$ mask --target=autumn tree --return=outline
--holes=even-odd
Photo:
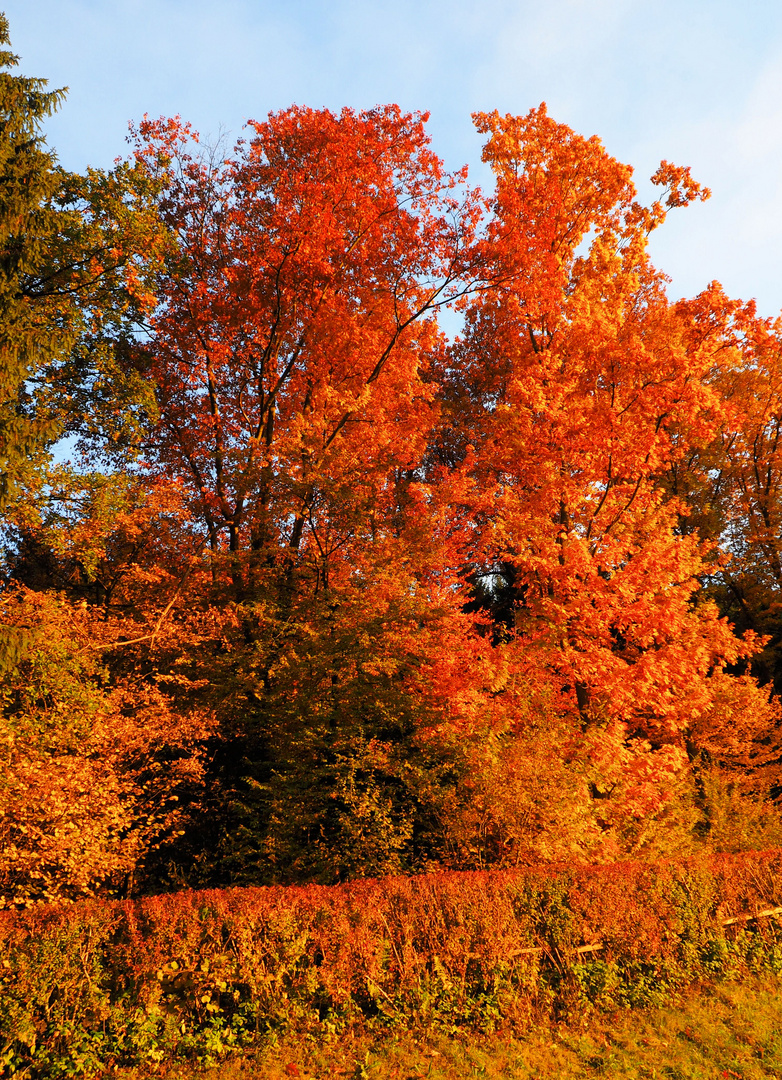
[[[135,366],[154,386],[159,417],[146,454],[153,472],[182,482],[194,536],[212,573],[212,602],[235,615],[226,625],[228,658],[221,706],[226,737],[235,749],[223,755],[226,787],[235,786],[234,805],[255,800],[255,845],[262,842],[270,816],[283,821],[285,800],[299,800],[299,831],[288,849],[299,863],[309,835],[343,847],[347,865],[390,869],[380,854],[390,815],[402,822],[406,798],[399,744],[408,746],[416,729],[476,707],[453,658],[476,652],[478,668],[491,680],[484,644],[461,609],[459,543],[444,493],[420,468],[438,411],[430,368],[444,344],[434,314],[469,286],[476,256],[474,236],[481,203],[464,185],[464,173],[448,176],[429,145],[423,118],[391,106],[360,113],[292,108],[254,124],[229,159],[199,150],[194,135],[178,121],[146,121],[139,126],[137,160],[161,190],[159,214],[178,240],[159,285],[150,338],[135,350]],[[367,834],[350,839],[349,804],[368,814]],[[348,774],[342,802],[333,795]]]
[[[751,635],[741,642],[712,605],[698,599],[699,579],[707,570],[708,548],[696,532],[678,528],[686,508],[667,492],[661,474],[716,435],[724,416],[722,400],[709,379],[713,351],[692,336],[686,311],[668,303],[664,277],[650,263],[646,249],[648,233],[663,223],[669,209],[706,196],[686,170],[663,163],[654,178],[664,195],[648,209],[637,202],[629,168],[610,158],[597,138],[585,139],[552,120],[542,106],[523,117],[480,114],[475,123],[489,138],[483,155],[495,172],[497,188],[486,243],[496,282],[467,306],[465,334],[448,358],[446,403],[454,428],[441,439],[444,449],[475,481],[476,561],[487,607],[504,598],[505,620],[521,669],[555,683],[564,710],[573,709],[587,731],[611,731],[615,760],[628,753],[627,767],[654,780],[653,751],[661,774],[683,768],[701,717],[711,716],[727,685],[718,673],[755,649]],[[745,741],[767,735],[775,714],[755,687],[740,710]],[[604,797],[612,788],[595,781],[593,794]]]
[[[681,530],[685,500],[673,498],[663,478],[693,448],[713,439],[723,418],[723,400],[710,381],[712,350],[692,337],[692,317],[667,301],[664,278],[647,259],[646,239],[672,208],[706,195],[683,169],[663,163],[655,177],[664,195],[648,209],[637,203],[629,169],[537,109],[525,118],[478,117],[498,184],[489,219],[478,236],[480,202],[470,194],[460,202],[427,146],[420,121],[391,110],[335,116],[296,108],[269,118],[227,163],[193,155],[177,121],[142,124],[138,156],[165,191],[160,210],[180,243],[162,284],[153,337],[135,361],[155,382],[160,419],[153,452],[157,467],[181,478],[209,549],[214,585],[236,606],[226,710],[248,766],[233,803],[248,813],[248,841],[234,859],[289,860],[302,872],[304,850],[326,867],[344,840],[345,873],[394,868],[370,852],[393,818],[404,849],[408,793],[397,772],[421,731],[484,718],[484,735],[525,726],[523,700],[550,686],[558,710],[574,724],[562,752],[582,760],[582,791],[606,799],[601,828],[614,831],[656,812],[700,749],[716,750],[731,715],[755,748],[776,715],[753,686],[724,680],[723,669],[753,652],[697,593],[709,553],[697,531]],[[465,334],[445,350],[432,316],[439,303],[465,296]],[[505,633],[482,634],[476,622],[487,608],[505,624]],[[465,604],[465,575],[484,583],[483,603]],[[285,855],[274,846],[286,821],[294,824]]]
[[[524,117],[477,116],[497,187],[487,200],[430,150],[424,117],[391,106],[337,113],[295,106],[254,123],[235,148],[205,147],[180,119],[139,123],[132,162],[82,178],[63,173],[39,143],[42,186],[20,232],[33,260],[17,271],[15,302],[43,344],[18,363],[7,413],[40,433],[39,458],[8,468],[6,527],[11,534],[0,595],[0,622],[28,642],[8,662],[0,703],[1,895],[22,902],[188,885],[317,881],[437,868],[667,854],[697,843],[711,780],[692,774],[708,759],[755,783],[774,753],[778,708],[744,671],[769,621],[742,621],[740,638],[700,587],[725,588],[756,613],[778,596],[777,328],[714,288],[673,305],[645,247],[670,210],[707,195],[683,169],[663,163],[653,179],[663,193],[649,208],[638,202],[629,169],[537,108]],[[46,458],[58,432],[76,436],[78,468]],[[436,318],[445,304],[461,306],[464,332],[448,343]],[[59,325],[58,348],[43,347]]]
[[[160,287],[152,344],[140,355],[144,372],[154,381],[161,420],[155,434],[155,460],[188,484],[194,516],[207,532],[212,552],[228,551],[237,558],[237,589],[250,588],[253,571],[279,559],[309,562],[325,585],[331,566],[361,518],[366,531],[374,500],[395,497],[387,489],[412,482],[434,414],[427,358],[440,344],[433,313],[461,290],[471,257],[476,200],[459,192],[463,175],[448,176],[429,148],[421,117],[390,107],[359,114],[293,108],[251,125],[251,136],[226,163],[192,152],[193,135],[175,121],[141,124],[137,157],[162,184],[161,213],[178,238],[178,256]]]
[[[782,474],[780,470],[780,437],[782,433],[782,389],[780,385],[781,321],[759,317],[754,302],[745,303],[728,298],[716,282],[702,294],[677,306],[689,323],[691,338],[712,357],[707,381],[722,403],[722,423],[713,438],[692,446],[668,474],[669,490],[682,493],[689,507],[688,519],[682,520],[682,529],[696,527],[713,541],[720,557],[712,560],[707,586],[721,608],[740,631],[748,630],[770,638],[763,650],[752,657],[751,670],[778,693],[782,679],[779,650],[782,633],[779,616],[781,581],[779,536],[782,525]]]

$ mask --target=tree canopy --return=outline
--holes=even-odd
[[[523,116],[476,115],[495,182],[490,194],[471,187],[466,168],[449,175],[430,145],[425,116],[388,105],[360,112],[291,107],[254,122],[232,151],[204,145],[181,119],[142,120],[133,130],[133,155],[108,173],[66,174],[46,147],[39,126],[63,95],[7,71],[0,74],[0,434],[5,550],[0,603],[6,657],[0,720],[5,769],[0,785],[0,881],[5,905],[202,884],[336,880],[358,875],[561,859],[583,861],[668,853],[720,838],[708,792],[772,800],[778,783],[780,598],[779,370],[781,325],[712,286],[696,298],[672,302],[646,245],[671,211],[708,196],[686,169],[661,162],[653,205],[639,203],[630,168],[536,107]],[[446,305],[461,313],[462,332],[448,338],[437,317]],[[765,809],[755,815],[758,837],[769,835]],[[71,460],[54,450],[69,435]]]

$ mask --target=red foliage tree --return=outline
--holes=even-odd
[[[497,187],[485,247],[495,280],[467,306],[465,337],[451,350],[449,409],[463,431],[464,466],[477,485],[476,520],[482,523],[475,556],[487,575],[505,570],[515,589],[513,647],[522,668],[554,683],[587,725],[614,724],[618,738],[644,736],[653,746],[685,744],[698,718],[709,714],[725,688],[717,673],[756,647],[751,636],[740,642],[712,605],[698,600],[699,577],[706,572],[708,549],[695,532],[683,536],[678,524],[684,507],[667,493],[661,477],[693,447],[712,439],[725,412],[710,379],[712,348],[693,337],[687,310],[668,304],[664,278],[650,263],[646,249],[648,233],[663,222],[668,209],[706,196],[685,170],[663,163],[653,179],[665,189],[665,198],[646,209],[637,202],[629,168],[610,158],[597,138],[585,139],[549,118],[543,106],[522,118],[479,114],[476,126],[489,136],[484,155],[495,172]],[[753,706],[744,712],[745,733],[768,728],[769,714],[764,694],[756,692]]]
[[[156,384],[161,422],[155,437],[155,460],[187,483],[195,517],[205,525],[213,552],[231,552],[238,591],[250,584],[241,562],[253,564],[251,575],[276,562],[307,563],[325,586],[333,569],[375,538],[375,530],[415,477],[435,415],[428,356],[440,346],[434,311],[458,292],[473,254],[473,231],[478,212],[475,197],[460,191],[464,175],[448,176],[428,145],[423,116],[403,114],[395,107],[339,114],[295,107],[251,125],[253,134],[226,163],[190,156],[191,132],[176,122],[143,123],[138,156],[165,177],[164,218],[178,234],[180,258],[162,284],[146,370]]]
[[[95,880],[116,877],[107,837],[126,833],[148,848],[200,820],[171,860],[209,861],[205,880],[300,880],[538,858],[610,858],[628,850],[658,852],[691,841],[692,802],[683,797],[665,844],[653,830],[697,755],[708,754],[744,772],[760,764],[778,713],[751,679],[726,674],[758,647],[751,632],[740,640],[699,589],[725,562],[717,547],[727,534],[742,566],[778,581],[778,330],[712,288],[693,301],[670,304],[646,242],[670,209],[706,196],[686,170],[663,163],[653,179],[665,192],[650,208],[638,204],[629,169],[537,108],[525,117],[477,116],[497,185],[488,203],[430,151],[422,117],[390,106],[362,113],[290,108],[256,124],[229,157],[198,149],[196,136],[181,121],[144,121],[137,131],[136,172],[157,200],[156,251],[166,253],[143,338],[124,335],[112,356],[131,404],[132,442],[147,421],[145,462],[110,476],[62,471],[16,524],[60,562],[58,583],[80,600],[100,601],[100,618],[89,621],[90,648],[105,657],[108,687],[88,664],[98,710],[121,745],[110,780],[117,814],[95,840]],[[448,302],[462,304],[465,333],[448,346],[435,317]],[[166,767],[192,805],[178,817],[164,800]],[[10,731],[21,712],[23,671],[4,707]],[[704,509],[716,461],[721,486],[712,520]],[[103,401],[84,439],[95,439],[112,403]],[[156,404],[135,397],[141,375],[153,390]],[[194,724],[180,745],[174,735],[186,715]],[[23,779],[5,795],[22,806]],[[37,718],[47,711],[37,700],[23,707]],[[154,733],[146,743],[134,711]]]

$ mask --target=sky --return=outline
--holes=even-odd
[[[66,168],[107,167],[124,152],[128,122],[144,116],[180,115],[204,135],[239,137],[245,122],[294,103],[336,109],[394,102],[406,109],[429,111],[433,147],[452,169],[467,163],[474,181],[489,183],[470,113],[478,111],[524,114],[545,100],[551,115],[586,136],[598,134],[611,154],[633,167],[642,198],[651,200],[650,177],[662,158],[691,167],[694,178],[713,189],[711,200],[677,211],[651,239],[654,263],[671,277],[670,297],[694,295],[716,278],[731,296],[757,300],[760,313],[777,317],[782,307],[782,4],[777,0],[441,0],[221,0],[163,0],[0,0],[9,21],[13,51],[21,56],[20,73],[48,78],[50,88],[69,87],[68,100],[46,129],[48,141]]]

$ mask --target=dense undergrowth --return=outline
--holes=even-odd
[[[422,1028],[376,1032],[362,1030],[348,1038],[271,1040],[260,1051],[232,1056],[209,1069],[209,1080],[290,1080],[324,1080],[342,1076],[351,1080],[449,1080],[590,1080],[597,1077],[619,1080],[762,1080],[782,1075],[782,983],[775,977],[747,977],[738,982],[726,982],[679,996],[671,1005],[644,1010],[621,1010],[536,1025],[520,1035],[509,1031],[453,1035]],[[202,1065],[179,1062],[153,1074],[165,1080],[194,1080],[205,1075]],[[148,1080],[149,1069],[118,1070],[117,1080]]]
[[[320,1041],[365,1030],[392,1031],[418,1025],[445,1034],[524,1030],[541,1021],[642,1006],[664,1006],[692,984],[782,972],[782,938],[772,917],[758,915],[782,902],[782,850],[759,853],[595,868],[453,874],[371,880],[335,887],[264,888],[182,893],[133,901],[48,907],[1,916],[0,1026],[4,1072],[43,1077],[94,1074],[114,1066],[168,1065],[178,1060],[209,1064],[292,1035]]]

